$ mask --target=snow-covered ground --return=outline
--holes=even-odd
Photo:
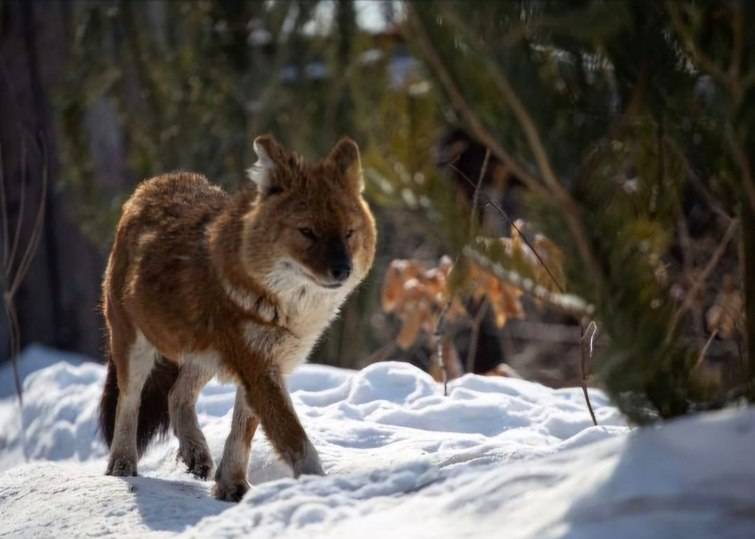
[[[483,537],[498,538],[638,538],[755,537],[755,409],[744,409],[708,414],[650,429],[631,431],[601,393],[591,393],[600,425],[593,428],[578,389],[553,390],[523,380],[466,376],[450,384],[448,397],[428,375],[405,363],[381,362],[358,373],[307,364],[288,380],[294,403],[329,475],[295,480],[274,455],[261,430],[255,437],[249,474],[253,487],[239,505],[216,501],[210,495],[211,483],[193,479],[176,460],[177,442],[172,438],[153,446],[139,464],[140,477],[124,479],[104,476],[105,450],[96,435],[97,406],[104,367],[37,347],[25,353],[25,404],[22,431],[17,403],[13,399],[9,365],[0,372],[0,537],[149,536],[226,537],[429,538]],[[199,418],[217,463],[230,423],[234,392],[231,386],[210,383],[198,402]]]

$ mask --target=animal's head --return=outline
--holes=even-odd
[[[316,162],[306,162],[300,157],[282,147],[272,136],[265,135],[255,138],[254,148],[259,160],[249,171],[250,178],[256,183],[258,194],[254,208],[245,218],[245,232],[244,259],[249,270],[275,288],[280,289],[304,283],[323,289],[351,289],[364,278],[373,261],[376,239],[375,224],[368,206],[362,196],[363,184],[359,147],[348,137],[339,141],[325,158]]]

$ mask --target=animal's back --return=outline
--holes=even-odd
[[[177,172],[156,177],[142,182],[124,206],[123,213],[118,228],[137,226],[141,229],[154,228],[158,230],[203,226],[223,209],[229,200],[229,196],[217,186],[213,185],[202,175],[184,172]]]
[[[211,184],[205,177],[197,174],[179,172],[156,177],[142,183],[124,206],[107,270],[104,302],[107,310],[108,306],[127,311],[129,320],[160,320],[159,326],[171,325],[171,321],[186,317],[187,313],[200,314],[199,310],[188,304],[194,300],[185,292],[195,290],[196,285],[209,281],[209,271],[206,232],[206,227],[229,203],[230,197],[220,188]],[[153,327],[166,337],[171,333],[169,328]],[[107,292],[114,296],[108,299]]]

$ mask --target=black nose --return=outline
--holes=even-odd
[[[350,275],[352,271],[352,265],[350,261],[341,261],[334,264],[330,267],[330,274],[333,279],[337,281],[342,282],[346,280]]]

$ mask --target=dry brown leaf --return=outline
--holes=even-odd
[[[389,266],[383,286],[382,304],[385,312],[395,314],[401,322],[402,326],[396,342],[404,349],[411,347],[416,341],[421,332],[429,334],[433,332],[439,315],[448,300],[448,276],[453,266],[449,258],[443,257],[436,268],[427,268],[418,260],[395,260]],[[446,315],[448,319],[454,319],[464,314],[463,306],[457,301],[453,301]]]
[[[524,311],[520,299],[522,295],[522,291],[515,287],[503,282],[475,264],[471,264],[470,269],[470,279],[476,284],[472,296],[478,300],[485,298],[489,301],[493,310],[497,327],[502,328],[510,318],[524,318]]]
[[[382,303],[385,312],[394,314],[401,322],[401,329],[397,339],[397,344],[404,349],[411,347],[422,333],[430,334],[434,332],[440,314],[447,305],[450,297],[449,278],[453,265],[449,257],[442,257],[437,267],[428,268],[419,260],[395,260],[389,265],[383,286]],[[501,328],[512,318],[523,318],[524,312],[521,302],[522,291],[502,281],[475,264],[470,264],[468,278],[473,287],[470,296],[479,301],[484,298],[489,301],[494,313],[496,325]],[[459,297],[455,294],[446,313],[446,319],[452,321],[469,316]],[[522,249],[520,244],[515,249]]]
[[[395,260],[389,265],[384,282],[382,296],[382,304],[384,312],[393,314],[401,321],[401,329],[397,339],[398,345],[404,349],[411,347],[422,333],[432,334],[435,330],[441,312],[447,307],[446,320],[451,321],[470,317],[457,294],[452,295],[449,286],[449,276],[453,267],[451,259],[444,255],[435,267],[428,267],[419,260]],[[537,282],[547,289],[552,290],[557,287],[548,271],[544,268],[537,255],[541,258],[555,278],[563,278],[562,266],[563,254],[555,244],[540,234],[535,237],[533,243],[537,256],[518,232],[527,226],[519,219],[511,229],[511,237],[493,240],[501,243],[507,255],[516,261],[532,268],[532,274]],[[484,298],[491,304],[497,327],[502,328],[511,318],[524,318],[524,310],[521,302],[522,290],[503,281],[474,263],[469,263],[466,281],[471,284],[469,295],[479,302]]]

